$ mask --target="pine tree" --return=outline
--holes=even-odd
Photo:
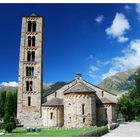
[[[4,122],[3,127],[5,130],[6,131],[9,133],[12,132],[13,129],[16,128],[16,122],[14,110],[14,100],[13,93],[9,91],[7,94],[5,103],[4,108],[5,113],[4,116]]]

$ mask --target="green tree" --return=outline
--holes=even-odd
[[[135,118],[134,109],[133,111],[133,106],[131,105],[133,105],[129,96],[127,96],[123,95],[119,100],[117,104],[117,107],[120,113],[121,112],[122,113],[124,118],[125,118],[126,121],[131,120],[133,120]]]
[[[6,91],[0,91],[0,117],[2,117],[3,119],[4,115],[4,107],[6,96]]]
[[[14,110],[14,97],[12,92],[10,91],[8,91],[7,93],[4,109],[5,112],[4,117],[4,122],[3,127],[5,130],[5,131],[9,133],[12,132],[13,129],[16,128],[16,122]]]
[[[136,74],[135,79],[135,84],[134,88],[130,90],[128,94],[123,96],[118,100],[117,107],[119,112],[121,112],[127,121],[130,120],[134,119],[139,116],[140,116],[140,69],[139,69]]]

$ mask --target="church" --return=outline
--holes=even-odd
[[[68,128],[81,127],[85,127],[89,126],[110,124],[116,121],[116,108],[117,96],[114,94],[98,87],[84,80],[80,73],[76,74],[75,79],[71,81],[65,85],[61,88],[43,98],[43,40],[44,24],[43,17],[33,14],[30,16],[26,16],[22,17],[22,24],[20,46],[19,71],[18,80],[18,93],[17,114],[17,118],[20,124],[21,124],[25,127],[64,127]]]

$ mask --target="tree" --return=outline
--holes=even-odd
[[[6,96],[6,91],[0,91],[0,117],[2,117],[3,119],[4,115],[4,107]]]
[[[9,133],[12,132],[13,129],[16,128],[16,122],[14,110],[14,100],[13,93],[9,91],[8,90],[7,94],[4,107],[5,114],[4,115],[4,122],[3,127],[5,130],[6,131]]]
[[[135,87],[134,85],[133,89],[130,90],[128,94],[123,96],[118,100],[117,107],[119,112],[121,112],[127,121],[130,120],[134,119],[139,116],[140,116],[140,69],[139,69],[136,74],[135,79]]]
[[[130,96],[123,95],[119,100],[117,104],[117,107],[120,113],[121,112],[122,113],[126,121],[131,120],[133,120],[135,118],[135,114],[133,108],[131,100],[129,97]]]

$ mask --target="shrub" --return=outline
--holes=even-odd
[[[117,123],[113,123],[115,124],[110,124],[108,127],[108,129],[112,130],[118,127],[120,125]]]
[[[101,136],[107,133],[108,131],[108,127],[106,126],[101,126],[103,127],[99,127],[94,130],[90,132],[85,133],[78,136],[84,137],[82,136],[86,137],[85,136],[87,137],[94,136],[96,137]]]

